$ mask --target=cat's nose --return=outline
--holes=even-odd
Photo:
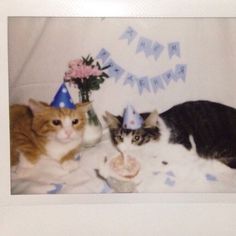
[[[122,152],[126,151],[128,149],[126,144],[122,143],[121,143],[117,145],[118,150],[120,150]]]
[[[66,135],[69,137],[70,137],[71,133],[72,135],[73,130],[69,129],[70,130],[65,130]]]

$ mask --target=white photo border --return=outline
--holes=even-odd
[[[232,203],[236,202],[236,194],[228,193],[176,193],[157,193],[149,194],[143,193],[133,194],[75,194],[45,195],[11,195],[10,190],[10,169],[9,128],[9,107],[8,66],[8,17],[14,16],[61,17],[235,17],[236,13],[236,2],[232,0],[223,1],[219,0],[208,0],[201,4],[199,0],[172,0],[166,1],[144,0],[121,0],[117,1],[105,0],[101,1],[93,0],[82,1],[74,0],[69,1],[63,0],[49,0],[42,4],[41,0],[26,0],[21,2],[16,0],[3,0],[0,4],[0,86],[1,101],[0,110],[1,117],[0,128],[0,148],[1,152],[0,165],[0,205],[27,205],[50,204],[74,204],[97,203],[113,204],[118,203],[209,203]]]

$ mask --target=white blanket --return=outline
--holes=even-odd
[[[183,148],[176,145],[176,155],[161,155],[154,146],[146,152],[146,150],[141,148],[136,156],[141,164],[141,169],[134,181],[136,185],[135,192],[144,192],[148,193],[157,192],[236,192],[236,171],[231,169],[217,161],[202,159],[191,153],[186,152],[184,156],[178,148]],[[81,193],[112,193],[116,191],[108,185],[107,182],[97,176],[95,170],[99,168],[101,172],[105,157],[110,158],[115,156],[118,152],[112,145],[107,132],[104,136],[101,142],[94,147],[82,150],[77,157],[79,164],[78,168],[70,172],[66,171],[56,162],[50,159],[43,159],[38,162],[35,167],[22,170],[15,172],[16,168],[12,168],[11,174],[12,176],[11,182],[12,194],[48,194]]]

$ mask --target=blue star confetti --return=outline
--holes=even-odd
[[[112,188],[110,188],[110,186],[106,183],[104,183],[104,185],[101,191],[99,192],[102,193],[111,193],[112,192]]]
[[[49,194],[55,194],[59,192],[61,192],[59,191],[63,188],[63,184],[52,184],[54,188],[55,186],[55,188],[47,192]]]
[[[173,187],[175,184],[175,180],[174,180],[169,177],[167,177],[165,181],[165,184],[171,187]]]
[[[81,160],[81,156],[79,154],[75,159],[76,161],[80,161]]]
[[[166,172],[166,175],[173,177],[175,177],[175,173],[174,175],[173,171],[170,171]]]
[[[216,176],[215,176],[211,174],[206,174],[205,176],[208,181],[217,181],[217,180]]]

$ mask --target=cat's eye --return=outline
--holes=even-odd
[[[78,119],[74,119],[73,121],[72,119],[72,124],[74,125],[78,124],[79,120]]]
[[[56,119],[54,120],[52,120],[52,124],[56,126],[58,126],[62,124],[60,120]]]
[[[140,138],[141,137],[137,135],[134,137],[135,141],[139,141]]]

